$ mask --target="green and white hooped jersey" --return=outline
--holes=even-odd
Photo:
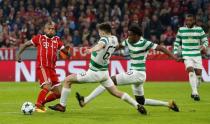
[[[174,54],[176,54],[178,53],[178,49],[181,45],[181,51],[183,58],[186,57],[201,57],[200,46],[202,45],[206,47],[208,47],[208,40],[205,34],[205,33],[201,27],[195,26],[192,28],[184,27],[180,27],[177,33],[176,39],[174,43]]]
[[[96,52],[92,52],[91,54],[91,58],[89,66],[90,69],[94,71],[103,71],[108,70],[108,66],[110,59],[111,55],[112,55],[116,48],[119,44],[118,43],[117,37],[112,35],[108,36],[105,36],[101,37],[98,43],[102,43],[105,44],[105,48],[102,49]]]
[[[122,42],[122,46],[127,46],[129,50],[129,54],[131,58],[131,68],[130,68],[131,70],[144,71],[146,70],[145,65],[147,55],[150,49],[155,49],[157,46],[157,44],[151,43],[153,42],[147,40],[142,37],[141,37],[139,41],[133,44],[129,43],[128,39],[126,39],[126,40]]]

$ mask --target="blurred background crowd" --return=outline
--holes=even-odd
[[[137,23],[141,26],[143,35],[145,38],[159,44],[172,45],[174,41],[178,27],[183,26],[185,14],[190,13],[196,15],[196,24],[203,28],[209,38],[210,38],[210,0],[0,0],[0,48],[10,47],[11,48],[18,47],[25,42],[31,39],[35,35],[39,33],[43,33],[43,25],[48,21],[55,21],[57,30],[56,35],[60,36],[64,43],[73,46],[91,46],[95,44],[99,37],[97,33],[96,26],[99,22],[110,21],[113,29],[113,34],[117,36],[121,41],[127,37],[128,26],[132,23]]]

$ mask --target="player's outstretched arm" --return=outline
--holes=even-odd
[[[176,55],[172,54],[169,50],[165,48],[160,45],[159,44],[156,48],[156,50],[161,51],[166,54],[170,57],[177,61],[181,61]]]
[[[26,42],[22,45],[17,53],[16,57],[16,61],[21,62],[21,55],[26,48],[31,46],[34,45],[30,42],[32,41],[28,41]]]
[[[91,53],[95,51],[99,51],[99,50],[104,48],[105,46],[105,44],[103,43],[98,43],[98,44],[91,48],[86,50],[85,52],[87,53]]]
[[[208,45],[209,45],[208,39],[204,31],[203,30],[202,28],[201,37],[200,35],[201,44],[200,49],[203,54],[206,54]]]

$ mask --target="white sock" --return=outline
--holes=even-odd
[[[150,99],[145,99],[145,104],[143,105],[157,106],[169,106],[169,103],[167,102],[162,101],[158,100]]]
[[[124,93],[121,98],[123,100],[132,105],[137,109],[138,107],[138,103],[131,97],[126,93]]]
[[[104,86],[100,85],[92,91],[88,96],[84,98],[84,102],[85,104],[89,102],[102,93],[106,90]]]
[[[192,94],[194,95],[198,94],[197,87],[197,78],[195,73],[193,72],[189,72],[189,80],[192,90]]]
[[[202,78],[199,74],[199,77],[197,74],[197,87],[198,89],[201,83],[202,79]]]
[[[63,86],[61,93],[60,103],[62,106],[66,106],[68,96],[71,90],[70,88],[64,88]]]

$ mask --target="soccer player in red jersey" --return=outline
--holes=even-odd
[[[40,83],[41,89],[39,93],[36,104],[36,111],[39,112],[46,112],[46,110],[44,106],[45,104],[46,103],[54,100],[60,98],[61,88],[61,84],[58,80],[55,69],[55,65],[57,58],[57,54],[58,50],[60,50],[65,53],[69,55],[69,51],[67,47],[66,46],[65,48],[63,43],[58,36],[55,36],[55,23],[53,22],[49,22],[45,24],[44,31],[45,35],[39,34],[35,36],[29,41],[28,41],[21,47],[20,48],[17,54],[16,59],[18,62],[21,62],[21,55],[26,48],[31,46],[33,45],[38,48],[37,49],[37,53],[36,72]]]

